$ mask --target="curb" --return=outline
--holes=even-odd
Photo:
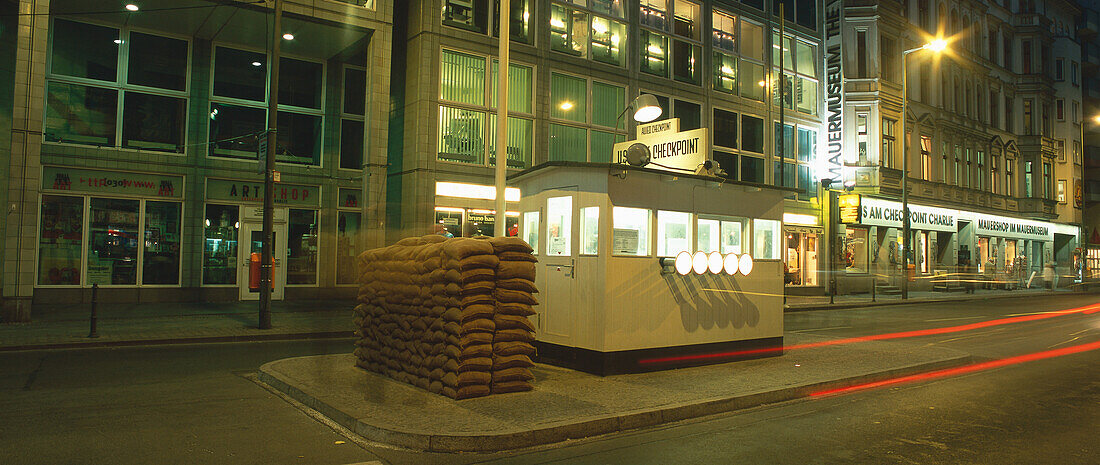
[[[188,338],[172,338],[77,342],[53,343],[0,346],[0,352],[60,349],[91,348],[119,347],[157,345],[174,345],[208,343],[223,343],[269,341],[319,339],[327,339],[354,338],[354,333],[350,331],[309,332],[222,336],[203,336]]]
[[[784,313],[794,313],[806,311],[831,310],[878,307],[892,305],[909,305],[933,303],[945,303],[1014,298],[1021,298],[1070,295],[1082,295],[1098,293],[1095,291],[1060,291],[1058,292],[1048,292],[1018,295],[1010,294],[998,294],[965,298],[950,298],[952,297],[901,300],[879,300],[875,302],[859,302],[828,304],[813,304],[793,306],[784,306]]]
[[[974,359],[970,354],[952,358],[901,367],[878,372],[749,394],[708,399],[668,407],[581,419],[572,423],[561,423],[535,429],[494,434],[428,434],[395,430],[361,421],[353,416],[300,390],[269,369],[270,362],[261,366],[257,377],[258,381],[288,396],[370,441],[421,451],[452,453],[461,452],[493,452],[531,447],[660,425],[690,419],[807,397],[813,392],[850,386],[968,364]]]

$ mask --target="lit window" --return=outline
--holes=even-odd
[[[775,220],[753,219],[753,231],[754,259],[781,259],[780,249],[782,244],[781,237],[781,225],[780,221]]]
[[[657,255],[663,257],[673,256],[682,251],[691,251],[691,214],[684,212],[658,211],[657,216]]]
[[[580,209],[580,231],[581,235],[580,254],[585,255],[594,255],[598,254],[599,220],[599,207],[585,207]]]
[[[615,206],[612,211],[613,223],[612,251],[613,255],[649,256],[649,233],[651,212],[647,209],[623,207]]]

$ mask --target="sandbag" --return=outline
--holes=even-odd
[[[492,291],[493,297],[502,302],[517,303],[532,305],[538,305],[537,301],[530,293],[501,288],[497,288]]]
[[[530,253],[511,251],[505,251],[501,252],[497,255],[500,261],[516,261],[537,262],[539,258]]]
[[[497,371],[510,368],[529,368],[535,366],[528,355],[520,354],[519,355],[503,356],[495,356],[493,359],[493,370]]]
[[[518,237],[510,236],[488,238],[488,241],[492,246],[494,253],[500,254],[498,253],[509,251],[529,253],[533,252],[533,248],[525,241]]]
[[[535,350],[531,343],[519,341],[501,341],[493,343],[493,353],[502,356],[526,355],[531,356],[535,355]]]
[[[470,371],[489,372],[493,367],[493,359],[488,357],[476,357],[468,359],[462,361],[458,371],[462,373]]]
[[[475,319],[486,318],[493,318],[496,312],[493,305],[477,303],[467,306],[458,312],[459,313],[457,321],[464,323]]]
[[[470,385],[461,387],[456,390],[455,399],[458,400],[486,396],[491,393],[490,387],[487,385]]]
[[[538,293],[538,289],[532,281],[524,279],[514,278],[510,279],[497,279],[496,283],[496,287],[511,290],[529,293]]]
[[[499,394],[517,392],[524,392],[533,390],[533,386],[530,381],[519,380],[517,381],[512,381],[494,382],[491,386],[491,393],[495,394]]]
[[[496,269],[500,261],[500,259],[495,255],[488,254],[490,255],[475,255],[459,260],[448,262],[449,268],[455,268],[460,271],[464,271],[476,269]]]
[[[448,257],[455,260],[461,260],[472,255],[489,254],[495,254],[494,245],[488,241],[465,238],[454,238],[443,243],[443,253]]]
[[[536,273],[536,266],[534,262],[520,261],[503,261],[498,264],[495,276],[500,279],[511,279],[516,278],[534,281]]]
[[[490,344],[493,342],[495,333],[489,332],[468,332],[470,333],[465,333],[461,336],[459,345],[464,348],[477,344]],[[514,339],[504,339],[507,340],[524,340],[522,339],[518,339],[519,336],[511,335]],[[510,331],[520,331],[518,330],[507,330]]]
[[[462,349],[459,359],[462,360],[466,360],[471,358],[486,357],[493,357],[493,348],[491,344],[479,344],[477,345],[473,345]]]
[[[495,324],[495,330],[517,329],[524,330],[531,332],[535,332],[535,327],[526,317],[514,315],[500,314],[502,315],[495,315],[493,320]]]
[[[474,268],[460,272],[460,282],[464,284],[482,281],[494,281],[497,276],[493,268]]]
[[[493,319],[485,318],[476,318],[463,323],[462,324],[462,334],[466,334],[474,332],[481,332],[492,333],[497,329]]]
[[[535,379],[529,368],[508,368],[502,370],[492,371],[492,377],[493,381],[505,382],[510,381],[529,381]]]
[[[492,378],[490,373],[486,371],[466,371],[458,374],[457,379],[457,385],[459,387],[478,384],[482,385],[486,385],[490,384]]]
[[[530,304],[501,302],[497,306],[497,314],[503,314],[514,315],[527,317],[536,314],[536,312]]]

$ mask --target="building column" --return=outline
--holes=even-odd
[[[363,221],[366,237],[365,249],[377,248],[385,245],[387,190],[389,120],[390,116],[390,69],[392,61],[392,26],[388,25],[375,31],[370,40],[368,55],[368,99],[367,132],[362,183],[365,190]]]
[[[40,159],[43,130],[46,55],[49,24],[50,0],[20,0],[18,7],[17,47],[15,66],[15,78],[9,168],[7,212],[3,264],[3,308],[0,318],[3,322],[30,322],[35,276],[36,228],[41,169]]]

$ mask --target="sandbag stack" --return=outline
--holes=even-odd
[[[500,237],[489,239],[499,260],[496,277],[494,321],[496,328],[493,344],[492,393],[518,392],[531,390],[534,377],[531,372],[535,328],[527,318],[535,313],[532,306],[538,303],[533,295],[537,290],[534,282],[536,270],[536,258],[530,245],[516,237]]]
[[[454,238],[449,240],[437,234],[416,238],[406,238],[391,246],[364,252],[358,259],[360,290],[356,310],[357,366],[456,399],[484,396],[494,392],[513,392],[531,389],[531,355],[534,328],[526,318],[532,314],[535,259],[528,244],[516,238],[486,239]],[[503,277],[497,275],[503,259],[506,263]]]

